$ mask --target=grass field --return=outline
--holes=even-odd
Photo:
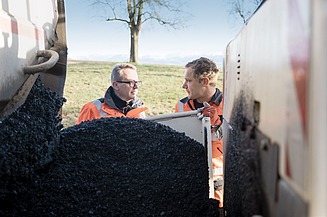
[[[67,75],[64,92],[64,96],[67,100],[63,107],[63,122],[64,127],[68,127],[74,125],[81,108],[86,103],[95,99],[101,98],[110,84],[110,73],[113,67],[117,63],[113,62],[101,62],[79,61],[68,61]],[[161,65],[140,64],[136,66],[138,70],[139,78],[143,83],[139,89],[138,96],[144,101],[145,105],[149,109],[145,112],[147,116],[170,113],[174,112],[174,108],[177,101],[179,99],[186,96],[186,92],[182,87],[184,80],[183,76],[184,66]],[[222,81],[222,72],[219,77],[218,88],[221,89]]]

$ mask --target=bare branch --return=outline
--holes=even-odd
[[[250,18],[257,8],[264,0],[226,0],[230,7],[229,13],[232,15],[233,15],[242,19],[243,23],[246,23],[249,18]]]
[[[108,18],[105,20],[109,22],[112,21],[119,21],[127,23],[129,26],[129,21],[124,19],[116,18]]]

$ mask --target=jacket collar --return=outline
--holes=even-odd
[[[121,111],[125,114],[129,111],[135,108],[137,108],[143,106],[144,103],[143,102],[141,99],[137,97],[129,102],[128,103],[117,96],[114,91],[111,85],[107,90],[105,94],[104,101],[106,105],[110,107]]]
[[[222,100],[223,96],[223,93],[217,88],[216,87],[216,91],[215,93],[211,99],[211,102],[213,102],[218,106]]]
[[[223,94],[217,87],[216,90],[210,101],[211,102],[216,103],[214,104],[219,105],[222,100],[223,96]],[[191,100],[187,97],[186,97],[180,100],[183,103],[185,103]]]

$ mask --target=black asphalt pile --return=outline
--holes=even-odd
[[[258,215],[259,216],[266,216],[263,212],[265,205],[264,197],[261,191],[260,178],[260,174],[259,149],[253,136],[253,132],[245,129],[249,128],[251,123],[244,115],[244,111],[250,111],[250,108],[246,107],[245,99],[249,99],[249,96],[240,95],[235,101],[230,122],[230,123],[234,130],[229,131],[229,143],[225,142],[224,144],[226,148],[225,153],[224,195],[224,207],[229,217],[252,216]]]
[[[218,203],[208,199],[208,174],[202,145],[186,136],[163,125],[148,121],[137,119],[113,118],[108,118],[83,123],[62,131],[60,156],[46,175],[42,177],[35,191],[37,196],[29,202],[38,208],[32,214],[43,216],[50,212],[55,216],[200,216],[217,216]]]
[[[44,169],[52,161],[56,151],[58,149],[60,136],[59,132],[60,126],[60,122],[57,116],[59,110],[62,105],[64,100],[48,89],[44,87],[39,78],[33,87],[24,104],[5,119],[0,122],[0,207],[0,217],[2,210],[11,209],[18,199],[19,194],[28,191],[25,184],[34,178],[39,171]]]
[[[77,125],[60,131],[56,117],[63,100],[52,95],[40,85],[33,90],[25,104],[20,110],[1,123],[0,134],[1,148],[0,165],[1,163],[0,216],[63,216],[67,217],[88,216],[138,216],[197,216],[201,217],[212,216],[219,216],[218,201],[208,198],[208,171],[203,146],[199,143],[183,134],[175,131],[168,127],[154,122],[140,119],[114,118],[99,119]]]

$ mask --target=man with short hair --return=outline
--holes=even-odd
[[[219,70],[213,61],[204,57],[202,57],[185,64],[184,78],[185,80],[182,86],[186,91],[188,96],[178,101],[175,108],[175,112],[180,112],[200,109],[202,116],[210,117],[210,121],[212,128],[215,132],[212,137],[212,160],[214,177],[215,183],[220,183],[215,193],[215,199],[220,201],[219,207],[223,207],[223,185],[222,187],[223,179],[223,145],[221,131],[220,127],[222,123],[223,99],[223,93],[217,88],[216,88]]]
[[[106,117],[117,117],[140,118],[145,118],[145,111],[147,108],[143,106],[143,103],[141,99],[137,97],[138,89],[142,82],[138,80],[138,76],[137,69],[134,65],[125,63],[127,64],[119,64],[114,67],[111,74],[111,85],[107,90],[104,97],[93,101],[88,103],[83,106],[81,110],[76,125],[84,121]]]

